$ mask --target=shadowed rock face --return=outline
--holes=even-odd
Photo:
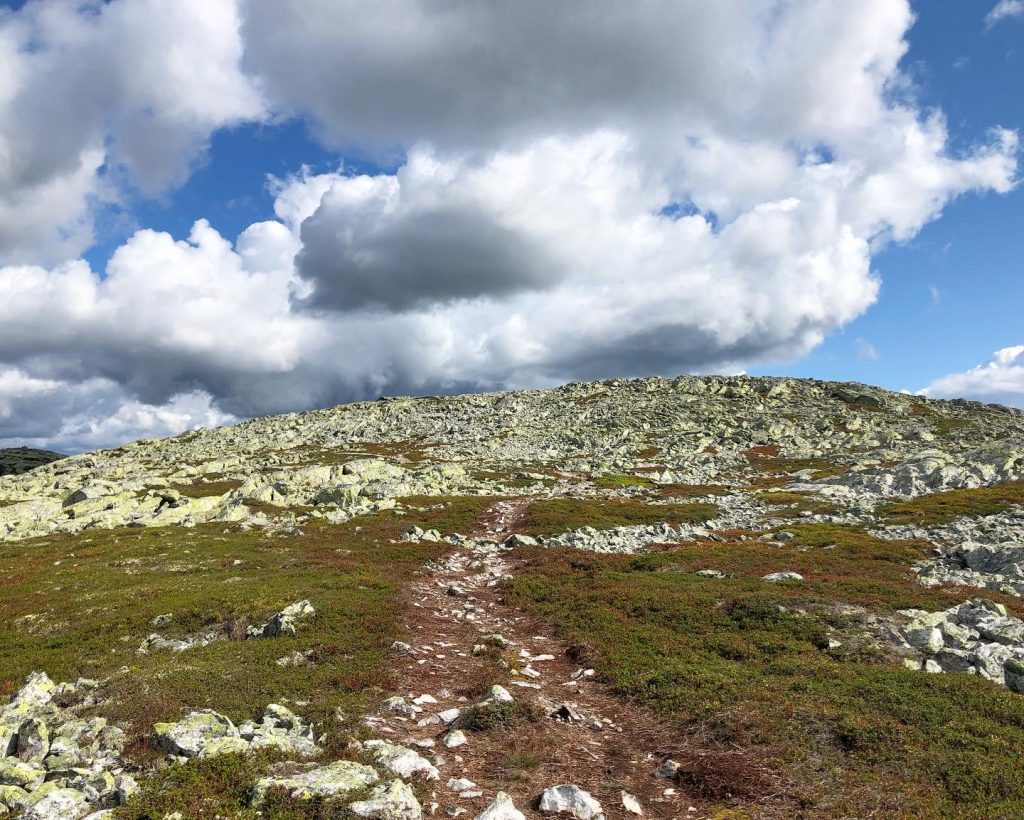
[[[40,466],[56,461],[65,457],[63,454],[51,451],[23,447],[0,449],[0,475],[19,475]]]

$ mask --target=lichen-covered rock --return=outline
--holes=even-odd
[[[0,807],[9,810],[14,810],[19,808],[24,805],[30,793],[23,788],[13,785],[5,784],[0,786]],[[5,813],[0,810],[0,814]]]
[[[793,571],[781,571],[767,574],[761,578],[763,580],[772,583],[795,582],[802,581],[804,576]]]
[[[433,780],[439,779],[439,773],[437,768],[427,760],[416,752],[403,746],[392,744],[380,739],[372,739],[362,743],[363,752],[370,759],[400,778],[408,779],[418,776]]]
[[[168,753],[188,757],[197,757],[206,746],[226,738],[240,739],[239,731],[228,718],[212,710],[194,711],[178,722],[172,723],[159,723],[154,726],[154,730],[161,745]]]
[[[257,627],[250,627],[247,631],[247,638],[268,638],[280,636],[294,636],[299,625],[315,616],[315,609],[308,600],[302,600],[285,607],[282,611],[276,614],[267,622]]]
[[[30,796],[26,802],[23,817],[27,820],[78,820],[91,812],[90,804],[84,795],[78,790],[67,788],[56,788],[38,797],[34,795]]]
[[[21,724],[18,730],[17,741],[17,756],[23,761],[34,764],[40,764],[49,751],[49,733],[46,723],[40,718],[30,718]]]
[[[12,785],[30,791],[34,790],[44,783],[47,773],[45,769],[12,757],[0,758],[0,785]]]
[[[203,743],[198,753],[198,757],[203,758],[215,757],[220,755],[231,754],[244,754],[251,750],[250,743],[240,737],[232,736],[226,736],[213,739],[208,742]]]
[[[247,723],[239,727],[242,737],[250,741],[252,750],[274,749],[293,757],[310,757],[319,754],[320,749],[316,742],[315,730],[287,708],[277,704],[272,704],[267,707],[259,724]]]
[[[279,773],[260,779],[255,786],[252,797],[253,804],[259,806],[265,801],[267,793],[272,789],[285,791],[294,800],[308,800],[316,798],[342,798],[377,783],[379,776],[373,768],[359,763],[342,760],[322,766],[314,766],[305,768],[281,767]]]
[[[374,820],[420,820],[423,816],[422,808],[411,787],[401,780],[397,779],[392,781],[386,786],[378,786],[373,789],[368,799],[349,803],[348,810],[359,817]]]
[[[915,667],[938,672],[964,672],[974,674],[1019,692],[1024,683],[1015,670],[1024,663],[1024,621],[1008,615],[1005,606],[982,598],[977,598],[942,611],[905,610],[898,615],[906,620],[888,633],[891,641],[924,653],[926,657],[923,663],[911,659]]]

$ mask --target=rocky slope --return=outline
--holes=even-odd
[[[16,448],[0,448],[0,476],[7,475],[17,475],[63,458],[62,454],[56,452],[24,447]]]
[[[416,817],[436,811],[490,819],[529,816],[606,817],[796,816],[904,816],[980,809],[933,773],[945,765],[923,739],[935,726],[923,704],[899,717],[885,698],[868,699],[872,716],[847,712],[866,687],[908,686],[915,704],[933,696],[937,671],[962,703],[980,700],[1014,711],[1024,679],[1024,413],[997,406],[930,400],[855,384],[764,378],[685,377],[575,384],[556,389],[448,397],[395,398],[269,418],[62,459],[0,480],[0,613],[13,652],[2,670],[14,699],[0,722],[10,741],[0,764],[0,806],[32,817],[119,816],[205,815],[169,770],[210,774],[211,759],[240,760],[246,785],[227,806],[239,816],[314,816],[312,806],[334,801],[355,817]],[[351,578],[353,591],[383,589],[392,620],[373,625],[392,652],[367,647],[356,625],[371,612],[357,604],[338,631],[345,602],[327,603],[327,586]],[[175,696],[166,684],[186,664],[193,676],[220,673],[245,657],[252,693]],[[921,739],[883,756],[861,754],[857,721],[920,727]],[[118,744],[71,748],[56,739],[85,719],[120,722]],[[747,725],[774,687],[793,713],[769,740]],[[45,662],[90,679],[60,691],[86,693],[58,707]],[[78,629],[111,636],[103,657],[68,655]],[[131,585],[133,605],[108,618],[102,614],[112,577]],[[804,694],[786,664],[826,691],[816,717],[802,716]],[[846,668],[871,676],[856,693],[828,685]],[[329,685],[351,694],[353,707],[325,714]],[[992,787],[1007,814],[1024,805],[1024,791]],[[177,572],[191,584],[187,598],[162,583]],[[993,770],[1003,764],[987,749],[970,762]],[[359,671],[338,667],[369,650]],[[680,665],[676,677],[652,684],[669,665]],[[680,648],[695,637],[702,657]],[[588,750],[589,768],[567,749]]]

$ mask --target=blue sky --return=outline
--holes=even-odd
[[[551,385],[574,379],[738,371],[844,380],[1024,405],[1020,136],[1024,129],[1024,3],[1019,0],[867,0],[857,6],[805,0],[658,1],[643,7],[501,0],[488,4],[342,0],[184,0],[171,4],[153,0],[8,2],[0,20],[0,159],[0,225],[0,445],[26,443],[75,450],[242,418],[396,393],[432,393]]]
[[[752,368],[750,373],[766,375],[783,371],[793,375],[826,379],[849,379],[915,391],[941,375],[966,370],[986,360],[994,350],[1024,343],[1024,191],[1019,188],[1008,194],[967,195],[947,206],[940,219],[925,226],[912,240],[891,246],[875,257],[874,267],[884,280],[877,304],[800,361],[780,366],[773,364]],[[915,93],[924,105],[940,107],[947,115],[953,149],[983,140],[987,129],[997,124],[1024,132],[1024,15],[988,27],[983,18],[992,4],[959,0],[919,0],[912,5],[918,18],[909,33],[910,51],[903,60],[915,83]],[[878,353],[874,359],[865,356],[865,343]]]

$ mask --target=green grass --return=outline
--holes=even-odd
[[[942,525],[962,516],[981,516],[992,515],[1008,511],[1013,505],[1024,504],[1024,481],[1014,481],[1005,483],[970,489],[959,489],[925,495],[913,499],[881,505],[875,512],[888,524],[910,524],[918,526]]]
[[[192,708],[213,708],[238,721],[258,716],[269,702],[310,701],[310,706],[294,709],[328,733],[328,748],[339,748],[344,740],[334,714],[336,708],[352,714],[373,687],[387,687],[387,648],[400,632],[399,592],[425,562],[440,555],[446,546],[427,543],[388,543],[414,524],[446,531],[467,530],[490,498],[431,498],[431,505],[447,502],[444,508],[358,518],[339,526],[303,524],[303,535],[283,537],[258,531],[242,532],[219,525],[184,528],[95,531],[2,544],[0,553],[0,696],[10,695],[29,671],[44,670],[56,680],[111,677],[103,691],[110,699],[101,714],[128,723],[132,754],[143,759],[150,753],[152,723],[177,718]],[[247,623],[258,623],[288,604],[306,597],[318,612],[295,636],[261,640],[226,640],[182,653],[159,652],[137,655],[139,643],[151,631],[174,637],[222,625],[237,635]],[[316,667],[281,668],[274,661],[296,650],[313,650]],[[168,626],[155,630],[148,621],[165,612],[176,616]]]
[[[662,498],[696,498],[711,495],[727,495],[732,491],[724,485],[711,484],[701,485],[679,484],[661,484],[656,486],[656,494]]]
[[[512,703],[484,703],[471,706],[460,716],[458,726],[468,731],[477,732],[488,732],[539,721],[543,713],[533,704],[517,700]]]
[[[187,764],[170,766],[160,769],[142,783],[141,791],[124,806],[115,810],[115,820],[163,820],[167,815],[179,812],[186,818],[228,817],[238,820],[352,820],[357,817],[346,809],[345,804],[365,797],[368,790],[350,794],[340,800],[329,801],[322,799],[304,801],[294,800],[283,790],[269,790],[265,803],[258,809],[248,806],[253,787],[260,778],[270,773],[271,764],[276,759],[274,754],[261,753],[254,755],[226,755],[204,759],[194,759]]]
[[[799,491],[782,491],[777,490],[759,492],[754,496],[759,500],[769,505],[787,508],[783,510],[772,511],[774,515],[789,516],[798,516],[802,512],[808,512],[820,514],[834,514],[841,511],[841,506],[818,497],[812,493]]]
[[[172,485],[171,488],[190,498],[216,497],[221,496],[242,486],[243,482],[239,480],[223,480],[199,481],[186,485]]]
[[[558,498],[535,501],[530,507],[522,524],[524,529],[531,534],[545,536],[554,536],[573,529],[589,526],[599,530],[623,526],[668,523],[675,525],[684,523],[699,524],[714,518],[718,509],[716,505],[706,503],[674,504],[648,504],[632,500],[593,498]]]
[[[931,426],[931,430],[933,434],[940,438],[950,438],[953,434],[965,431],[970,428],[976,428],[976,423],[966,419],[952,418],[939,418],[932,421]]]
[[[644,488],[654,486],[654,482],[650,479],[642,476],[619,474],[607,474],[593,478],[592,482],[596,488],[603,489]]]
[[[549,619],[562,638],[583,648],[601,675],[619,695],[666,714],[690,740],[676,758],[690,767],[686,785],[714,801],[732,793],[753,805],[766,800],[785,806],[779,816],[856,816],[921,817],[1007,817],[1024,815],[1024,700],[1002,688],[967,675],[928,675],[904,670],[878,650],[847,637],[836,651],[827,648],[829,625],[844,634],[857,619],[835,605],[842,602],[882,613],[905,607],[945,608],[964,599],[963,590],[926,589],[917,584],[909,567],[924,554],[925,543],[881,541],[855,528],[826,525],[793,526],[796,538],[781,548],[760,543],[697,543],[643,556],[590,555],[584,563],[575,550],[534,550],[528,568],[505,585],[508,601]],[[806,577],[800,584],[768,585],[759,576],[778,570],[795,570]],[[703,567],[724,570],[726,579],[703,579],[692,574]],[[996,598],[1021,613],[1020,600],[992,594]]]

